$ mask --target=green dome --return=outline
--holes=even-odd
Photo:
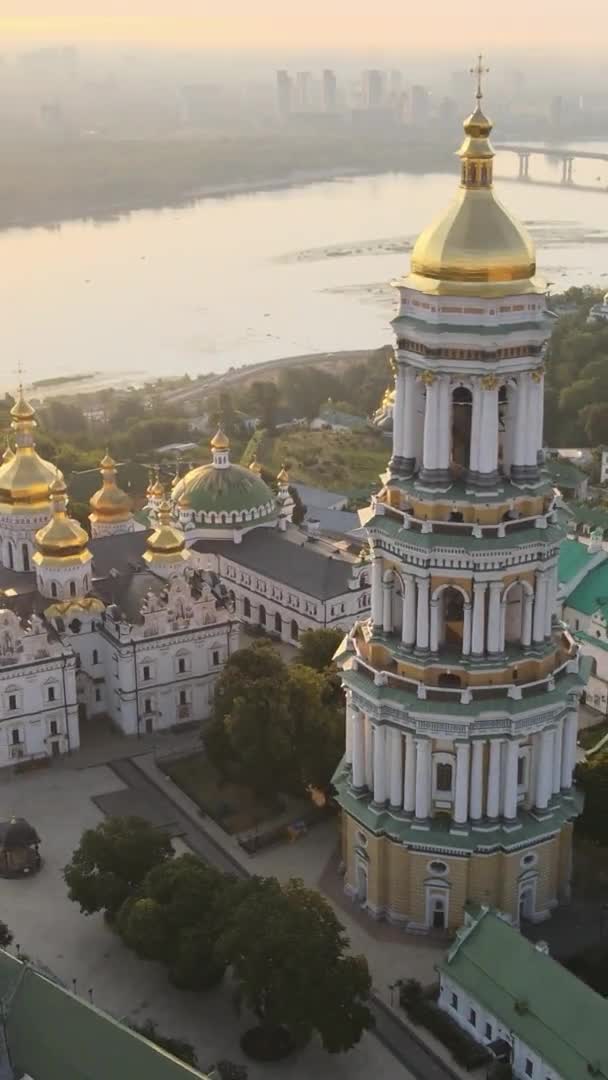
[[[192,470],[177,483],[172,491],[172,501],[177,505],[184,498],[183,506],[188,506],[195,518],[203,514],[205,523],[220,528],[227,525],[243,525],[270,520],[277,515],[275,496],[272,491],[256,472],[235,464],[222,468],[210,463]],[[209,515],[216,515],[215,521]],[[238,519],[232,518],[235,513]]]

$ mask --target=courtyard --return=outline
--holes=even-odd
[[[72,762],[55,762],[49,770],[18,776],[1,775],[0,789],[5,815],[25,816],[40,832],[43,866],[37,877],[3,882],[0,916],[15,934],[15,945],[42,969],[46,969],[83,997],[90,995],[95,1004],[127,1022],[154,1019],[160,1031],[190,1042],[195,1048],[202,1069],[221,1058],[244,1062],[238,1038],[246,1026],[246,1019],[235,1015],[229,982],[205,996],[180,992],[169,985],[163,968],[141,960],[127,950],[99,916],[86,917],[68,900],[62,872],[85,828],[93,827],[104,817],[94,800],[126,792],[126,786],[109,766],[102,764],[79,768]],[[412,1074],[373,1036],[369,1035],[348,1055],[329,1056],[314,1041],[298,1056],[270,1067],[248,1062],[250,1080],[258,1080],[272,1074],[288,1080],[308,1080],[315,1073],[329,1080],[361,1080],[379,1076],[384,1080],[408,1080]],[[280,849],[279,860],[286,875],[301,874],[301,856],[306,850],[295,847]],[[258,873],[275,873],[265,856],[264,864],[250,866]],[[363,930],[352,937],[355,950],[364,951]],[[178,853],[187,849],[179,839],[175,845]]]

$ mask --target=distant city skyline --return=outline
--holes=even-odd
[[[573,19],[571,7],[560,0],[538,0],[533,12],[525,0],[512,0],[507,20],[497,4],[491,8],[480,0],[464,0],[457,6],[450,0],[437,0],[430,13],[404,15],[403,5],[397,0],[386,0],[381,13],[356,14],[356,6],[346,0],[309,0],[306,15],[285,15],[283,3],[278,0],[259,0],[253,11],[250,0],[233,0],[231,16],[200,15],[201,3],[181,2],[179,14],[169,17],[160,13],[167,9],[156,0],[145,4],[146,12],[139,15],[120,15],[118,0],[107,0],[105,16],[81,14],[86,3],[73,6],[79,14],[52,15],[49,0],[29,4],[31,14],[0,17],[0,31],[6,43],[57,41],[115,42],[183,48],[234,49],[285,49],[295,51],[310,48],[341,51],[383,49],[391,53],[428,49],[438,54],[500,50],[544,51],[549,47],[572,54],[576,50],[598,51],[608,25],[605,7],[596,0],[580,0]],[[10,3],[4,10],[24,10]]]

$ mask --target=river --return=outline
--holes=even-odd
[[[132,213],[114,221],[70,222],[56,228],[11,229],[0,234],[1,390],[13,387],[21,364],[27,384],[42,378],[96,372],[96,383],[116,384],[187,372],[194,375],[291,355],[379,346],[391,340],[389,323],[395,299],[386,283],[407,270],[409,247],[420,230],[445,206],[455,189],[456,179],[447,175],[392,174],[318,183],[278,190],[203,200],[193,206]],[[608,284],[608,193],[525,184],[503,178],[497,185],[499,196],[529,226],[537,242],[539,270],[555,292],[571,284]],[[583,182],[608,182],[608,163],[587,162],[575,165],[575,177]],[[530,170],[538,179],[558,179],[560,165],[535,157]],[[518,164],[514,154],[501,153],[497,162],[497,174],[514,176]]]

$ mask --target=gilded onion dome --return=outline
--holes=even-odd
[[[230,442],[227,436],[221,427],[220,427],[211,441],[210,445],[213,450],[218,450],[222,451],[230,449]]]
[[[128,494],[118,487],[116,479],[116,466],[114,461],[108,453],[99,464],[102,478],[102,486],[90,499],[91,514],[90,519],[94,523],[105,522],[117,523],[127,521],[130,516],[132,508],[132,502]]]
[[[57,476],[57,470],[51,463],[44,460],[36,452],[34,434],[36,426],[35,411],[25,398],[20,387],[17,399],[11,411],[11,427],[15,434],[15,449],[14,453],[7,447],[0,466],[0,505],[6,510],[22,510],[26,508],[48,505],[49,488]]]
[[[260,476],[262,475],[262,468],[261,464],[257,461],[257,455],[254,456],[249,466],[249,470],[254,473]]]
[[[181,561],[188,561],[190,555],[185,549],[185,538],[183,533],[173,521],[171,504],[165,498],[161,503],[158,510],[158,525],[155,531],[148,537],[146,549],[142,558],[152,567],[157,563]]]
[[[289,481],[289,475],[287,470],[285,464],[283,464],[277,476],[277,480],[279,485],[288,485]]]
[[[493,188],[493,166],[494,152],[490,139],[493,124],[485,115],[481,106],[482,92],[478,87],[476,108],[464,123],[465,139],[458,153],[461,160],[461,187],[447,210],[421,234],[414,247],[411,258],[411,285],[420,291],[449,294],[466,293],[468,287],[478,295],[494,296],[532,291],[535,287],[531,280],[536,272],[536,260],[534,247],[522,224],[509,214],[496,197]]]
[[[43,566],[50,560],[55,561],[77,557],[83,561],[91,557],[87,549],[89,538],[87,533],[76,520],[69,517],[67,513],[67,491],[63,478],[58,474],[49,489],[52,508],[52,516],[49,522],[35,534],[37,550],[34,556],[34,562],[38,567]]]

